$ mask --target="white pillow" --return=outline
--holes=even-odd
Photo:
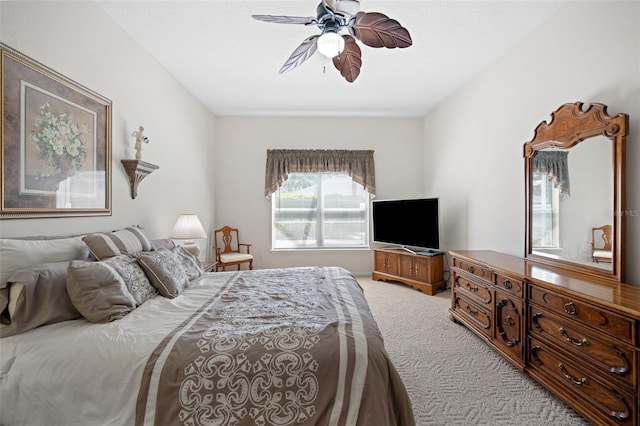
[[[40,240],[0,239],[0,283],[4,283],[15,271],[43,263],[59,262],[66,261],[87,259],[89,256],[89,251],[87,246],[82,240],[81,235],[80,237]]]

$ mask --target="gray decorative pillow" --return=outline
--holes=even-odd
[[[175,247],[177,247],[176,246],[175,242],[171,239],[153,239],[155,240],[151,240],[151,242],[156,250],[163,248],[167,249],[171,249]]]
[[[122,278],[112,267],[103,262],[94,262],[72,261],[68,267],[67,291],[73,304],[82,315],[89,321],[95,323],[106,323],[123,317],[136,308],[136,302],[128,290]]]
[[[177,246],[172,250],[176,256],[180,260],[189,280],[195,279],[200,276],[205,272],[199,259],[183,247],[181,246]]]
[[[176,255],[173,250],[160,249],[156,251],[142,253],[138,255],[138,261],[146,273],[151,282],[161,295],[168,298],[174,298],[178,296],[188,284],[189,280],[181,261]]]
[[[146,236],[143,229],[137,226],[133,226],[109,233],[98,233],[85,236],[83,240],[88,247],[93,257],[98,260],[102,260],[123,254],[136,254],[145,251],[150,251],[156,248]]]
[[[127,288],[138,306],[157,295],[158,291],[152,285],[141,267],[133,256],[123,255],[119,255],[102,261],[113,268],[121,277],[124,281]]]
[[[67,293],[66,286],[68,261],[41,264],[14,272],[6,282],[0,284],[0,290],[2,302],[0,317],[0,337],[15,335],[35,328],[44,325],[80,318],[82,316],[73,305]]]

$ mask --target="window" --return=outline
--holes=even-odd
[[[369,193],[346,173],[333,172],[313,173],[301,172],[303,173],[289,173],[288,178],[272,196],[272,245],[273,249],[326,248],[368,248],[369,210]]]
[[[369,200],[375,196],[375,170],[372,150],[277,150],[267,150],[267,157],[265,175],[265,196],[272,201],[272,249],[344,248],[368,248],[369,210]]]
[[[542,173],[534,172],[532,175],[533,194],[532,199],[532,248],[560,248],[559,239],[559,219],[560,191],[549,178],[548,173]]]

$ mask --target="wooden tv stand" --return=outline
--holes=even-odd
[[[374,249],[374,271],[372,274],[372,280],[395,281],[400,282],[419,290],[428,295],[434,295],[440,290],[446,289],[446,282],[444,279],[444,269],[443,265],[444,253],[439,252],[431,256],[427,255],[415,254],[399,249]]]

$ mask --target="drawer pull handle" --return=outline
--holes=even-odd
[[[468,313],[474,316],[477,316],[479,312],[477,310],[473,310],[468,304],[465,309]]]
[[[477,287],[472,287],[470,283],[468,281],[466,285],[467,289],[473,292],[476,292],[480,289],[476,286]]]
[[[470,266],[467,268],[468,272],[469,272],[473,274],[475,270],[473,266]]]
[[[532,360],[535,364],[540,365],[542,365],[543,364],[541,360],[538,355],[538,351],[539,353],[542,349],[540,346],[536,345],[531,348],[531,352]]]
[[[584,338],[580,341],[572,338],[567,334],[566,330],[562,327],[559,328],[559,333],[570,343],[577,346],[585,346],[589,344],[588,339]]]
[[[619,393],[614,389],[611,389],[614,395],[624,406],[626,411],[615,411],[613,410],[609,411],[609,415],[614,418],[618,420],[625,420],[629,418],[631,413],[631,409],[624,396]]]
[[[513,319],[509,316],[507,316],[504,320],[504,324],[507,326],[513,326],[515,323]]]
[[[539,330],[542,330],[542,328],[539,323],[538,321],[543,315],[542,313],[538,312],[532,316],[532,322],[534,327]]]
[[[513,285],[512,284],[509,280],[505,280],[503,283],[503,286],[507,289],[512,289]]]
[[[570,302],[566,304],[565,303],[564,308],[565,312],[570,315],[576,315],[577,313],[577,309],[574,303],[572,302]]]
[[[630,363],[627,359],[624,353],[615,346],[612,346],[613,350],[615,351],[617,356],[621,359],[624,365],[619,367],[613,366],[608,370],[612,373],[617,374],[622,376],[628,373],[631,368]]]
[[[587,384],[589,380],[585,377],[580,378],[582,379],[577,379],[570,375],[566,369],[563,363],[559,363],[559,368],[565,377],[574,383],[574,384],[579,385]]]

